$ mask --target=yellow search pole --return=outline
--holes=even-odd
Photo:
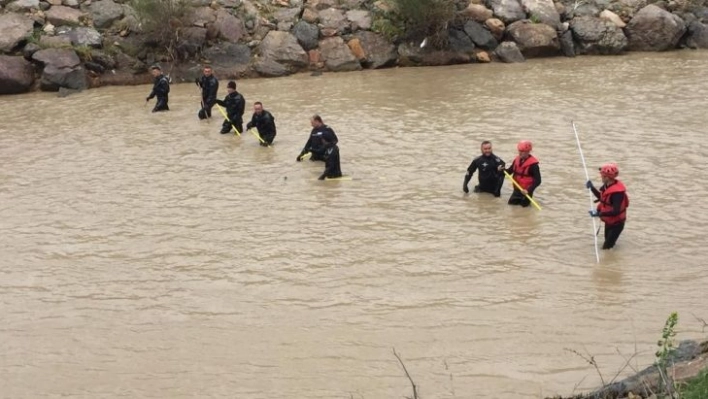
[[[237,136],[240,136],[240,134],[227,115],[223,109],[219,104],[215,104],[216,106],[224,117],[231,125],[234,131]]]
[[[516,186],[534,206],[535,207],[539,210],[541,210],[541,208],[535,200],[526,193],[525,194],[524,190],[513,178],[506,170],[503,170],[505,176],[511,180],[514,186]]]
[[[269,147],[271,146],[265,142],[260,135],[256,128],[252,128],[247,131],[249,131],[262,143],[267,145]],[[254,131],[255,130],[257,131]]]

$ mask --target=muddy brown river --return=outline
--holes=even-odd
[[[608,381],[625,362],[617,349],[641,368],[651,363],[663,324],[671,311],[679,311],[679,339],[706,337],[693,315],[708,319],[707,226],[707,52],[689,52],[534,60],[523,63],[399,69],[243,81],[238,84],[250,108],[258,99],[275,115],[278,131],[273,148],[261,148],[253,136],[220,135],[218,112],[210,122],[197,120],[198,90],[193,84],[173,85],[168,113],[152,114],[143,102],[151,87],[107,87],[59,98],[53,92],[0,97],[0,397],[18,399],[53,398],[366,398],[399,398],[412,395],[411,386],[391,349],[399,353],[424,398],[536,398],[592,388],[601,382],[593,368],[564,348],[593,354]],[[543,209],[507,207],[511,186],[506,182],[500,198],[461,192],[465,169],[485,138],[493,141],[496,153],[510,163],[518,140],[532,139],[544,180],[535,197]],[[631,198],[627,225],[615,251],[601,253],[596,264],[588,196],[571,120],[577,125],[591,177],[598,183],[597,167],[607,161],[617,162]],[[320,182],[323,163],[294,162],[309,133],[309,117],[316,112],[338,133],[343,172],[353,180]]]

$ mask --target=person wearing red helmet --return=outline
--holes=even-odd
[[[535,190],[541,183],[541,175],[538,161],[534,156],[529,153],[532,151],[532,143],[526,140],[522,140],[517,144],[517,148],[519,155],[516,157],[507,171],[523,189],[523,192],[514,184],[514,190],[508,201],[508,205],[520,205],[527,208],[530,204],[530,200],[526,196],[532,197]]]
[[[604,232],[605,240],[602,249],[604,250],[613,248],[624,228],[626,217],[627,209],[629,205],[629,198],[626,192],[626,188],[622,182],[616,179],[619,173],[617,165],[612,163],[608,163],[599,168],[603,185],[598,191],[594,186],[591,180],[586,181],[586,188],[590,189],[595,196],[599,201],[597,209],[589,211],[591,217],[599,217],[605,224],[605,228]]]

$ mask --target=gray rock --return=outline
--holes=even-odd
[[[708,26],[698,21],[693,21],[695,22],[690,23],[688,27],[685,42],[688,47],[696,49],[698,48],[703,49],[708,49]]]
[[[507,29],[508,34],[517,44],[525,58],[536,57],[541,57],[557,55],[560,50],[560,45],[556,29],[541,23],[532,23],[527,20],[513,22]]]
[[[508,42],[503,42],[496,48],[494,52],[497,57],[503,62],[508,63],[516,63],[525,61],[524,57],[517,45],[513,42],[507,41]]]
[[[89,71],[95,72],[98,74],[102,74],[105,72],[105,68],[101,65],[95,62],[91,61],[85,61],[84,63],[84,67]]]
[[[213,65],[224,66],[234,64],[249,64],[251,60],[251,50],[246,44],[221,43],[214,46],[212,46],[203,52],[203,56],[209,60]]]
[[[177,51],[182,58],[188,58],[197,55],[206,43],[207,37],[207,29],[202,27],[192,26],[182,30],[182,39],[177,47]]]
[[[212,8],[208,7],[197,7],[192,9],[190,13],[188,14],[187,19],[191,25],[199,27],[206,27],[207,25],[216,21],[216,13]]]
[[[287,32],[275,31],[270,31],[259,45],[258,50],[262,58],[272,60],[289,67],[297,68],[309,66],[309,58],[307,54],[300,45],[295,37],[291,34]]]
[[[233,43],[237,43],[245,33],[245,27],[242,21],[231,14],[231,13],[224,9],[220,9],[216,14],[216,19],[214,26],[218,32],[219,37],[225,40]]]
[[[613,22],[590,16],[574,18],[570,23],[570,29],[574,37],[578,44],[577,48],[579,54],[591,54],[614,55],[620,54],[626,49],[628,42],[622,30],[616,26]]]
[[[122,6],[111,0],[100,0],[98,1],[92,1],[88,9],[95,27],[102,29],[110,27],[112,23],[123,17],[124,12]]]
[[[16,94],[29,91],[34,81],[34,71],[31,63],[20,56],[4,56],[0,55],[0,95],[9,94]]]
[[[254,70],[260,75],[266,77],[277,77],[289,75],[291,72],[289,68],[273,60],[265,59],[257,62],[254,66]]]
[[[93,28],[85,27],[79,27],[73,29],[69,34],[71,42],[74,46],[88,46],[98,48],[102,47],[102,35],[97,31]]]
[[[63,98],[73,94],[78,93],[82,91],[82,89],[69,89],[64,87],[60,87],[58,91],[58,97]]]
[[[560,41],[561,51],[565,57],[575,57],[576,53],[575,50],[575,46],[572,33],[570,30],[567,30],[560,35]]]
[[[40,85],[41,90],[48,91],[57,91],[62,87],[77,90],[85,89],[87,85],[85,71],[80,64],[80,60],[74,49],[47,49],[36,52],[33,56],[33,60],[44,64]]]
[[[343,41],[341,37],[330,37],[322,40],[319,45],[322,60],[328,70],[335,72],[352,71],[361,70],[362,66],[358,60],[354,55],[347,44]]]
[[[111,55],[103,51],[95,49],[92,49],[90,53],[92,61],[98,64],[107,70],[111,70],[117,68],[117,62],[115,58]]]
[[[475,21],[470,20],[465,23],[464,27],[464,31],[468,37],[469,36],[473,43],[479,47],[487,50],[491,50],[495,49],[498,45],[497,41],[494,37],[491,32],[479,23]]]
[[[506,24],[508,24],[526,18],[526,14],[518,0],[487,0],[487,6],[493,10],[495,16]]]
[[[320,25],[322,30],[329,29],[334,30],[340,34],[344,33],[350,30],[350,23],[345,16],[341,10],[334,8],[328,8],[319,12],[319,17]]]
[[[536,19],[540,22],[557,29],[560,24],[560,16],[552,0],[521,0],[522,7],[529,16],[531,18]]]
[[[78,8],[79,4],[79,1],[77,0],[63,0],[61,4],[69,7]],[[90,1],[87,2],[90,3]]]
[[[350,10],[346,12],[346,17],[350,22],[352,31],[360,30],[367,30],[371,29],[372,24],[372,20],[371,13],[366,10]]]
[[[293,35],[297,38],[298,43],[302,46],[304,50],[309,50],[317,48],[319,41],[319,29],[314,25],[304,21],[298,21],[294,26],[292,31]]]
[[[358,39],[365,54],[365,58],[362,62],[365,67],[375,69],[387,67],[395,65],[398,55],[396,51],[396,47],[382,36],[376,33],[369,31],[359,31],[354,36]]]
[[[251,63],[251,50],[246,44],[237,44],[226,42],[222,42],[207,49],[202,53],[203,57],[209,60],[213,66],[218,72],[219,76],[225,79],[236,79],[241,77],[248,73]]]
[[[80,24],[80,20],[86,15],[79,10],[72,8],[64,6],[53,6],[45,12],[45,14],[47,21],[56,26],[61,26],[66,25],[73,26],[77,26]]]
[[[28,43],[24,46],[23,51],[23,55],[25,59],[30,60],[33,54],[41,49],[41,48],[38,44],[32,43]]]
[[[22,15],[11,13],[6,14],[0,14],[0,36],[0,52],[10,52],[24,40],[32,34],[34,22],[29,18]]]
[[[638,12],[634,16],[628,24],[625,29],[626,34],[629,42],[629,49],[635,51],[663,51],[672,49],[676,47],[686,30],[684,22],[677,16],[652,4],[643,8]]]
[[[300,14],[302,10],[301,8],[285,8],[277,11],[274,15],[276,22],[289,22],[293,23],[297,19]]]
[[[449,27],[448,32],[448,48],[453,51],[465,53],[471,53],[475,50],[475,45],[468,35],[463,31]]]
[[[409,42],[403,42],[398,45],[397,51],[399,58],[399,64],[403,66],[415,65],[419,65],[423,62],[424,52],[417,43]]]
[[[16,0],[16,1],[9,3],[6,8],[8,12],[25,12],[29,11],[33,9],[38,10],[39,8],[39,0]]]

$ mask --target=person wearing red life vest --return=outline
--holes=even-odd
[[[541,183],[541,175],[538,161],[534,156],[529,153],[532,151],[532,142],[524,140],[517,143],[517,149],[519,154],[513,161],[507,171],[523,189],[523,192],[514,184],[514,190],[508,201],[508,205],[520,205],[527,208],[530,204],[530,200],[525,195],[532,197],[535,190]]]
[[[586,187],[591,190],[594,195],[599,201],[597,209],[589,211],[591,217],[599,217],[605,224],[605,228],[604,232],[605,240],[602,249],[604,250],[613,248],[624,228],[629,200],[624,184],[617,179],[619,172],[617,165],[612,163],[608,163],[599,168],[603,184],[599,190],[594,187],[592,181],[588,180],[586,183]]]

